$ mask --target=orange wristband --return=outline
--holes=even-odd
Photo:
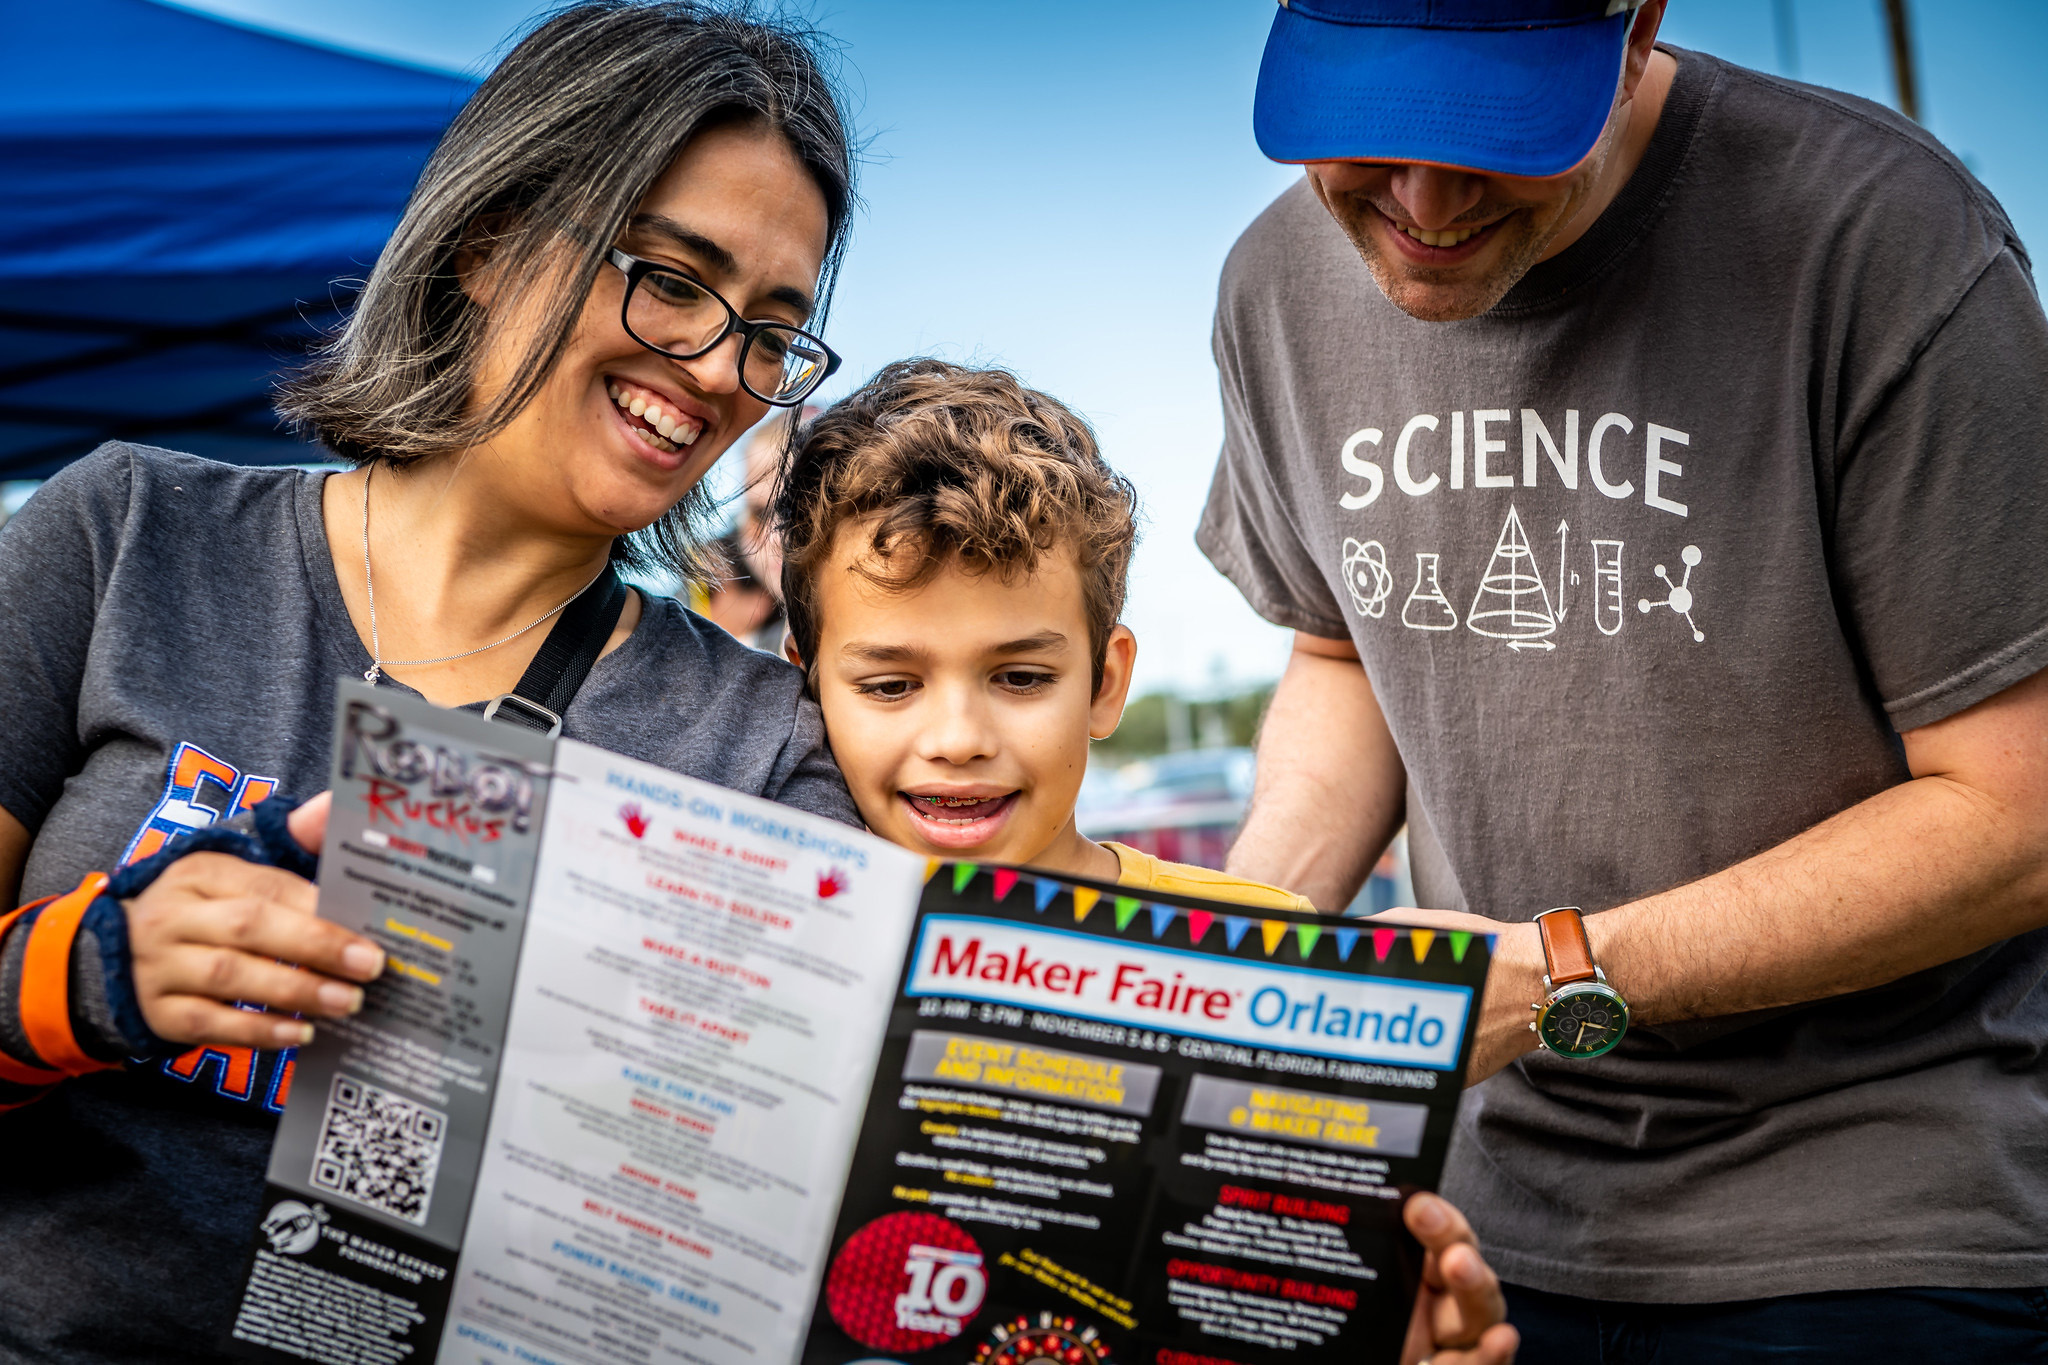
[[[95,1060],[80,1047],[72,1030],[69,999],[72,947],[83,918],[109,881],[105,873],[89,873],[77,888],[46,904],[31,929],[25,953],[21,985],[20,1018],[29,1043],[46,1063],[71,1076],[118,1067],[118,1063]]]
[[[0,1050],[0,1081],[29,1086],[48,1086],[64,1079],[64,1073],[23,1063]],[[0,940],[4,940],[5,934],[22,916],[49,904],[56,897],[46,897],[0,916]]]

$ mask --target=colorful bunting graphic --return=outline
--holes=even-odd
[[[1000,902],[1024,879],[1031,883],[1035,910],[1042,914],[1063,888],[1071,891],[1075,923],[1083,923],[1102,898],[1102,892],[1086,887],[1066,887],[1054,880],[1024,877],[1012,868],[991,868],[994,899]],[[1113,897],[1115,927],[1124,932],[1142,909],[1149,912],[1152,938],[1161,938],[1181,911],[1178,907],[1146,903],[1134,896]],[[1405,931],[1417,964],[1424,963],[1440,931],[1417,929],[1374,928],[1370,931],[1376,960],[1384,963]],[[1223,919],[1226,947],[1234,953],[1255,922],[1248,918],[1186,909],[1190,942],[1198,945],[1218,918]],[[1263,951],[1270,957],[1284,940],[1289,926],[1284,920],[1259,920]],[[1319,924],[1292,925],[1301,957],[1309,960],[1326,929]],[[1336,927],[1330,929],[1340,961],[1348,962],[1364,931],[1356,928]],[[964,893],[982,867],[978,863],[954,862],[952,883],[955,894]],[[1466,931],[1445,931],[1454,960],[1462,965],[1476,935]],[[946,860],[926,859],[925,880],[928,884]],[[1483,935],[1490,953],[1497,953],[1498,935]]]
[[[1485,935],[1488,948],[1489,955],[1493,955],[1497,953],[1497,945],[1498,935],[1492,934]]]

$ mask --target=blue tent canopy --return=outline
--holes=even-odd
[[[429,152],[474,85],[456,77],[321,48],[143,0],[0,0],[0,280],[0,479],[43,477],[108,438],[141,439],[247,464],[318,459],[318,452],[280,429],[271,407],[273,379],[335,315],[378,255]]]

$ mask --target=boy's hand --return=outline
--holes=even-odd
[[[1496,1274],[1483,1261],[1469,1224],[1454,1206],[1436,1195],[1424,1192],[1411,1196],[1403,1210],[1404,1221],[1426,1250],[1423,1275],[1402,1356],[1402,1365],[1511,1365],[1520,1342],[1517,1331],[1505,1323],[1505,1303]]]
[[[384,969],[384,952],[373,942],[317,917],[317,889],[299,876],[220,853],[197,853],[177,861],[141,894],[126,902],[137,1001],[151,1030],[171,1042],[270,1049],[304,1044],[312,1037],[313,1025],[281,1014],[336,1017],[355,1013],[363,999],[359,983],[373,979]],[[291,814],[292,836],[311,852],[320,850],[330,797],[324,793]],[[237,1002],[277,1013],[237,1008]]]

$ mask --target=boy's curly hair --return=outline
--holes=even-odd
[[[1044,556],[1071,552],[1081,573],[1096,691],[1101,685],[1108,636],[1122,614],[1136,533],[1137,500],[1134,486],[1104,463],[1089,425],[1067,407],[1003,370],[962,367],[927,357],[894,362],[816,418],[801,435],[779,476],[772,511],[784,554],[782,585],[790,629],[815,691],[820,624],[817,613],[818,581],[842,527],[873,518],[866,549],[851,570],[891,592],[916,589],[953,561],[974,573],[1031,574]]]

